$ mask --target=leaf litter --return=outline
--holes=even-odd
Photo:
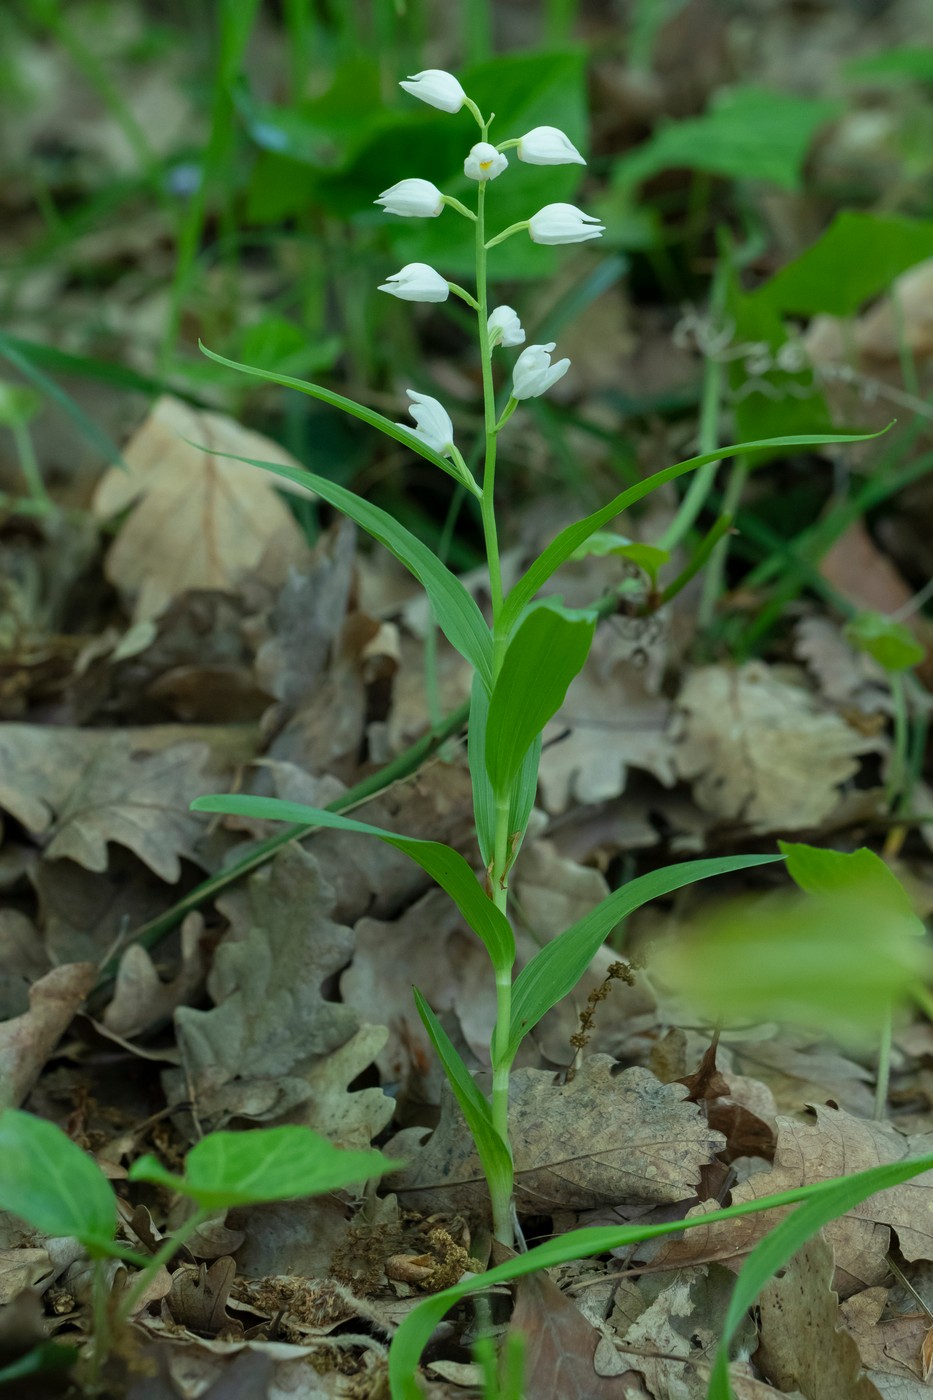
[[[164,396],[122,445],[129,471],[93,465],[92,513],[74,550],[38,526],[8,593],[27,632],[0,660],[0,882],[9,906],[0,911],[0,1067],[4,1096],[57,1119],[110,1171],[126,1208],[126,1238],[155,1242],[178,1222],[171,1200],[152,1192],[140,1203],[122,1181],[130,1159],[150,1149],[172,1165],[202,1128],[285,1120],[307,1124],[347,1147],[404,1142],[408,1165],[382,1196],[345,1193],[319,1200],[238,1209],[207,1223],[144,1301],[129,1363],[111,1382],[132,1400],[380,1394],[390,1330],[444,1272],[487,1263],[483,1188],[463,1122],[445,1091],[409,998],[419,984],[460,1049],[483,1069],[490,1029],[483,960],[452,909],[398,853],[326,832],[288,847],[153,939],[138,937],[206,876],[216,878],[272,831],[190,815],[190,799],[225,782],[234,788],[329,802],[424,731],[424,617],[395,566],[371,559],[347,524],[326,531],[313,551],[272,479],[221,454],[290,460],[281,446],[218,412]],[[774,832],[846,830],[847,801],[876,784],[890,702],[882,680],[821,612],[797,621],[795,658],[695,667],[664,639],[621,644],[616,620],[602,623],[592,658],[546,736],[538,830],[515,871],[521,962],[630,874],[686,850],[715,850],[724,832],[754,848]],[[896,1041],[891,1118],[872,1120],[873,1063],[791,1027],[761,1026],[722,1040],[709,1067],[710,1032],[671,1026],[641,971],[592,1004],[620,950],[603,948],[576,992],[537,1027],[513,1082],[520,1208],[531,1230],[559,1232],[584,1219],[668,1219],[873,1164],[923,1149],[929,1127],[928,1046]],[[926,1181],[919,1179],[855,1210],[799,1253],[746,1320],[732,1377],[736,1396],[918,1396],[928,1388],[930,1315],[890,1285],[892,1263],[933,1304]],[[529,1338],[528,1398],[561,1396],[701,1397],[734,1270],[770,1222],[757,1217],[690,1232],[665,1248],[521,1282],[509,1325]],[[8,1217],[2,1227],[0,1340],[82,1335],[90,1324],[86,1277],[57,1242],[26,1237]],[[464,752],[453,741],[417,775],[367,804],[365,820],[450,841],[474,862]],[[874,540],[854,526],[823,564],[834,588],[900,607],[912,591],[884,567],[886,519]],[[665,72],[640,97],[607,59],[596,88],[623,95],[621,123],[698,99]],[[468,1323],[458,1322],[428,1372],[431,1395],[477,1394]],[[854,322],[855,349],[894,377],[897,316],[886,301]],[[909,345],[920,359],[929,353],[929,265],[897,283]],[[164,233],[155,227],[85,243],[87,266],[156,255]],[[130,168],[112,122],[78,122],[74,141],[116,168]],[[67,597],[91,566],[98,571],[93,633],[69,633]],[[444,707],[463,698],[463,667],[442,643],[437,668]],[[687,41],[661,36],[692,67],[704,7],[686,6]],[[617,302],[627,355],[638,341],[640,311]],[[652,373],[669,386],[671,345],[665,328]],[[628,946],[651,934],[649,912],[615,935]],[[31,601],[24,577],[44,579],[52,601],[44,610]],[[591,1004],[596,1019],[578,1055],[572,1039]],[[144,118],[158,97],[147,83],[132,104]],[[694,896],[682,894],[664,916],[687,920]],[[61,268],[43,295],[73,295]],[[71,84],[48,84],[62,106],[77,101]],[[911,871],[922,887],[930,877],[913,852]]]

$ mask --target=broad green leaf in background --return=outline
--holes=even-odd
[[[28,423],[42,405],[42,397],[37,391],[0,379],[0,427],[10,428]]]
[[[510,1063],[523,1039],[548,1011],[574,988],[609,933],[623,919],[649,901],[700,880],[781,860],[781,855],[755,855],[698,860],[653,871],[637,878],[612,893],[590,912],[542,948],[520,972],[513,986],[511,1025],[507,1053]]]
[[[850,1044],[875,1044],[892,1010],[924,995],[924,982],[933,975],[933,955],[919,936],[924,931],[898,881],[879,858],[865,849],[848,855],[791,844],[783,848],[801,892],[737,900],[699,917],[652,950],[650,967],[660,984],[671,990],[710,1023],[732,1025],[777,1020],[827,1032]]]
[[[933,1154],[910,1161],[876,1167],[844,1179],[817,1183],[679,1221],[661,1224],[582,1228],[562,1234],[481,1274],[469,1278],[421,1302],[401,1323],[391,1343],[389,1355],[389,1377],[392,1400],[423,1400],[423,1392],[415,1377],[422,1352],[436,1326],[453,1306],[467,1296],[537,1271],[709,1224],[802,1202],[806,1203],[772,1233],[787,1230],[780,1238],[775,1269],[827,1221],[847,1212],[879,1191],[899,1184],[933,1168]],[[746,1279],[745,1295],[730,1312],[729,1321],[732,1335],[747,1307],[770,1275],[755,1267],[759,1280],[752,1290],[753,1278]],[[709,1400],[732,1400],[728,1389],[710,1393]],[[768,1244],[769,1234],[749,1257],[749,1261]]]
[[[74,1236],[93,1256],[108,1254],[117,1224],[116,1203],[112,1188],[97,1164],[53,1123],[11,1107],[0,1114],[0,1209],[8,1210],[50,1236]]]
[[[817,130],[843,110],[842,102],[811,98],[750,86],[719,90],[705,115],[664,125],[631,154],[621,158],[616,167],[615,180],[628,185],[642,182],[661,171],[674,168],[689,168],[730,179],[767,181],[789,190],[800,189],[805,159]]]
[[[784,448],[821,446],[826,444],[867,441],[882,433],[854,434],[833,433],[769,438],[721,447],[714,451],[698,455],[660,471],[622,492],[605,506],[562,530],[511,589],[504,604],[499,624],[507,631],[512,628],[541,587],[566,560],[595,532],[611,522],[615,517],[659,487],[707,463],[760,451],[771,451]]]
[[[48,1372],[66,1370],[75,1365],[79,1354],[76,1346],[64,1345],[50,1341],[44,1341],[33,1347],[27,1352],[0,1369],[0,1386],[4,1386],[13,1381]],[[51,1393],[48,1387],[37,1386],[33,1393],[37,1398]],[[16,1392],[10,1392],[11,1396]]]
[[[416,1006],[462,1112],[478,1152],[485,1177],[491,1188],[506,1192],[510,1191],[513,1177],[511,1157],[508,1147],[493,1125],[491,1107],[472,1077],[427,1001],[417,988],[412,988]]]
[[[469,925],[485,945],[497,970],[511,967],[515,957],[514,937],[509,922],[482,890],[470,866],[458,852],[439,842],[402,836],[325,810],[283,800],[256,796],[223,794],[199,797],[191,806],[191,810],[246,816],[303,825],[313,825],[375,837],[403,852],[429,874],[454,902]]]
[[[195,1201],[201,1207],[209,1210],[321,1194],[376,1177],[404,1165],[375,1150],[351,1150],[339,1148],[309,1128],[297,1124],[280,1127],[237,1132],[222,1131],[206,1135],[187,1153],[181,1178],[166,1170],[154,1156],[147,1154],[136,1161],[129,1171],[129,1180],[157,1183]]]
[[[887,671],[895,673],[911,669],[923,661],[926,651],[906,625],[888,618],[879,612],[867,611],[858,614],[845,625],[844,634],[848,641],[858,649],[868,654]]]
[[[926,46],[906,46],[873,52],[850,60],[843,68],[843,76],[852,79],[867,79],[871,81],[903,82],[918,81],[933,85],[933,48]]]
[[[471,697],[468,730],[468,751],[477,838],[484,866],[488,869],[494,853],[496,809],[495,796],[486,767],[485,755],[489,697],[478,676],[474,676]],[[510,796],[509,837],[524,833],[535,801],[542,740],[539,735],[528,749],[512,788]],[[520,848],[517,843],[509,854],[513,861]]]
[[[486,767],[494,792],[507,793],[534,740],[563,703],[568,687],[585,663],[597,624],[593,613],[573,612],[551,602],[531,609],[511,638],[494,685],[488,709],[486,740]]]
[[[780,313],[811,315],[824,312],[844,317],[856,313],[864,302],[886,290],[901,273],[930,256],[933,245],[933,221],[912,219],[904,216],[875,214],[851,209],[841,211],[824,234],[797,258],[783,267],[751,295]]]

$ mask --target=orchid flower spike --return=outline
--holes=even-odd
[[[453,114],[460,110],[466,99],[465,91],[457,78],[445,70],[429,69],[410,76],[399,84],[401,88],[417,98],[436,108]]]
[[[563,358],[555,364],[551,365],[551,353],[555,348],[555,342],[542,345],[532,345],[527,347],[518,358],[514,366],[512,395],[517,401],[539,396],[565,375],[571,363],[569,358]]]
[[[444,205],[442,193],[435,185],[426,180],[418,178],[403,179],[381,193],[374,203],[381,204],[385,212],[406,217],[436,217],[442,212]]]
[[[507,305],[501,305],[493,310],[487,321],[487,330],[490,348],[500,345],[507,347],[513,347],[524,343],[526,334],[515,311]]]
[[[572,163],[586,164],[585,160],[566,135],[557,128],[550,126],[540,126],[533,129],[520,138],[517,144],[517,152],[519,159],[527,163],[538,165],[558,165]]]
[[[415,262],[406,265],[398,272],[388,277],[384,284],[380,284],[378,289],[405,301],[439,303],[447,300],[450,293],[449,282],[427,263]]]
[[[454,450],[452,421],[439,401],[432,397],[413,390],[405,391],[411,403],[409,411],[417,426],[413,429],[407,424],[401,423],[395,424],[423,442],[441,456],[450,457]]]
[[[545,206],[528,220],[529,236],[536,243],[550,245],[577,243],[601,236],[606,228],[596,218],[567,203],[554,203]]]
[[[497,148],[488,142],[482,141],[472,147],[464,163],[464,172],[467,177],[479,181],[493,180],[507,168],[508,160]]]

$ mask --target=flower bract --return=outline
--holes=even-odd
[[[508,164],[508,159],[491,144],[487,142],[479,142],[472,147],[464,163],[464,172],[469,178],[481,181],[494,179],[505,170]]]
[[[403,428],[413,436],[421,440],[441,456],[450,456],[453,449],[453,426],[450,418],[440,402],[432,397],[413,390],[405,391],[411,403],[409,411],[418,427],[412,428],[408,424],[400,423],[395,426]]]
[[[567,203],[554,203],[545,206],[529,219],[529,233],[532,240],[540,244],[554,245],[581,242],[601,236],[605,229],[598,219]]]
[[[527,133],[518,141],[517,152],[519,159],[527,163],[539,165],[556,165],[572,163],[586,164],[584,159],[566,135],[557,128],[549,126],[538,126]]]
[[[432,183],[421,178],[409,178],[399,182],[382,192],[374,203],[381,204],[385,212],[407,217],[437,217],[444,208],[442,192]]]
[[[515,399],[522,400],[541,395],[566,374],[571,362],[567,357],[551,365],[551,353],[555,348],[555,342],[543,345],[532,345],[527,347],[518,358],[514,366],[512,395]]]
[[[406,301],[439,303],[448,299],[450,290],[447,280],[428,264],[417,262],[406,264],[399,272],[388,277],[385,283],[380,285],[378,289]]]
[[[508,347],[524,344],[526,335],[515,310],[505,304],[493,309],[487,320],[487,330],[491,348],[498,344]]]
[[[463,105],[466,95],[460,82],[451,74],[443,70],[429,69],[410,76],[399,84],[401,88],[417,98],[434,107],[450,113],[458,112]]]

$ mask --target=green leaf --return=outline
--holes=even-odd
[[[509,1149],[493,1125],[490,1104],[479,1089],[430,1006],[416,986],[413,993],[417,1009],[460,1107],[477,1149],[486,1179],[491,1186],[510,1193],[513,1177],[513,1168]]]
[[[802,846],[785,846],[795,879],[804,891],[736,900],[701,917],[652,950],[652,973],[707,1020],[731,1025],[776,1020],[824,1031],[856,1046],[875,1043],[893,1009],[923,993],[924,982],[933,974],[933,954],[919,935],[924,931],[898,881],[879,858],[864,850],[848,855]]]
[[[113,1241],[117,1220],[116,1205],[112,1188],[96,1163],[53,1123],[12,1108],[0,1113],[0,1207],[13,1213],[50,1236],[75,1236],[93,1256],[105,1254]]]
[[[0,1368],[0,1387],[12,1381],[49,1372],[66,1370],[74,1366],[78,1358],[78,1350],[76,1346],[63,1345],[50,1341],[43,1341],[9,1364]],[[46,1387],[33,1392],[38,1396],[51,1393]]]
[[[844,316],[855,314],[864,302],[887,289],[895,279],[908,268],[929,257],[933,239],[933,221],[922,221],[894,215],[882,215],[843,209],[819,239],[754,292],[752,297],[783,313],[811,315],[823,312]]]
[[[337,1147],[308,1127],[289,1125],[281,1127],[237,1132],[222,1131],[205,1135],[186,1156],[184,1175],[179,1177],[167,1171],[152,1154],[141,1157],[129,1170],[129,1180],[157,1183],[189,1198],[207,1210],[321,1194],[382,1175],[403,1165],[374,1150],[347,1150]]]
[[[895,673],[913,668],[923,661],[926,650],[903,623],[894,621],[877,612],[867,611],[858,614],[844,627],[844,635],[855,647],[871,656],[887,671]]]
[[[698,860],[650,872],[633,880],[607,897],[588,914],[542,948],[517,976],[513,988],[511,1021],[507,1056],[510,1063],[523,1039],[548,1011],[573,989],[607,936],[622,919],[649,901],[702,879],[781,860],[781,855],[758,855]]]
[[[71,420],[76,430],[108,462],[126,468],[125,463],[119,449],[108,434],[97,425],[84,411],[75,400],[33,363],[39,356],[34,356],[28,342],[10,337],[0,331],[0,353],[45,397],[56,403]]]
[[[728,1349],[733,1336],[763,1287],[813,1235],[833,1220],[847,1213],[878,1192],[899,1185],[933,1166],[933,1158],[927,1158],[878,1166],[845,1178],[822,1183],[803,1204],[765,1236],[749,1255],[737,1279],[726,1315],[707,1394],[707,1400],[734,1400],[728,1373]],[[710,1216],[698,1217],[709,1222]]]
[[[646,573],[656,587],[658,570],[670,561],[670,551],[655,545],[630,540],[625,537],[610,531],[597,531],[573,553],[572,559],[581,559],[591,555],[602,557],[612,555],[628,560]]]
[[[803,1222],[808,1225],[818,1216],[823,1218],[808,1231],[812,1234],[822,1224],[861,1203],[880,1190],[895,1186],[933,1168],[933,1155],[882,1166],[839,1180],[816,1183],[683,1220],[660,1224],[584,1228],[564,1233],[479,1275],[467,1279],[423,1301],[404,1318],[393,1339],[389,1354],[389,1377],[392,1400],[422,1400],[423,1393],[415,1377],[423,1348],[446,1313],[465,1297],[537,1271],[701,1226],[802,1202],[809,1203],[789,1218],[792,1222],[812,1203],[813,1216]],[[742,1302],[732,1323],[732,1333],[747,1305]],[[708,1400],[729,1400],[729,1390],[709,1396]],[[769,1235],[757,1249],[762,1249],[773,1236]],[[784,1229],[783,1223],[772,1234]]]
[[[663,126],[648,140],[616,164],[616,179],[628,185],[639,183],[661,171],[674,168],[694,169],[729,179],[767,181],[789,190],[800,189],[805,159],[816,132],[843,109],[839,101],[807,98],[751,86],[720,90],[713,99],[711,110],[704,115]]]
[[[778,845],[786,861],[788,873],[801,890],[811,895],[831,897],[840,893],[866,899],[884,912],[885,923],[891,920],[909,923],[912,934],[922,938],[925,934],[925,924],[916,914],[906,891],[892,870],[878,854],[865,847],[849,853],[804,844],[779,841]]]
[[[852,79],[883,80],[893,82],[918,81],[933,84],[933,50],[928,45],[893,48],[872,53],[850,60],[843,68],[843,76]]]
[[[470,866],[459,853],[442,843],[403,836],[321,809],[277,799],[243,795],[210,795],[197,798],[191,805],[192,810],[284,821],[293,824],[312,825],[376,837],[406,854],[431,876],[452,899],[469,925],[485,945],[497,970],[511,968],[515,957],[514,937],[509,922],[482,890]]]
[[[10,428],[27,424],[41,406],[42,398],[36,391],[4,380],[0,380],[0,427]]]
[[[478,676],[474,676],[471,694],[468,736],[468,753],[477,837],[484,866],[488,869],[494,853],[496,810],[495,796],[486,767],[485,755],[489,698]],[[509,832],[511,837],[524,835],[536,796],[541,749],[540,735],[528,749],[510,794]],[[520,841],[515,843],[511,853],[513,861],[520,848]]]
[[[596,624],[594,614],[574,612],[549,602],[530,611],[510,641],[492,691],[487,718],[486,767],[494,792],[507,794],[533,742],[563,703],[568,687],[584,665],[591,646]]]
[[[818,446],[827,444],[866,441],[882,434],[850,434],[832,433],[770,438],[721,447],[714,451],[698,455],[662,470],[622,492],[604,507],[561,531],[511,589],[504,603],[500,623],[507,632],[512,628],[541,587],[566,560],[595,532],[657,488],[707,463],[760,451],[784,448]]]

